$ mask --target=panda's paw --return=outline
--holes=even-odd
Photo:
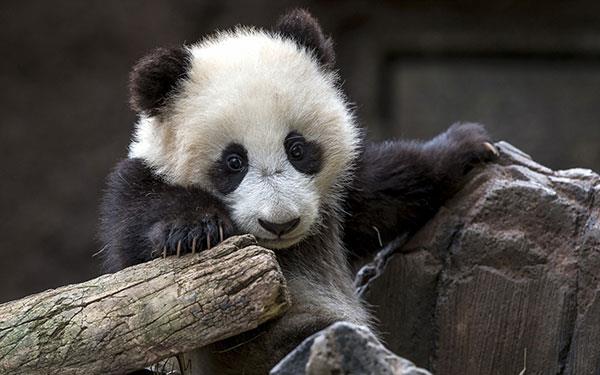
[[[179,256],[188,253],[194,253],[214,247],[225,239],[233,235],[233,228],[229,221],[216,216],[208,216],[191,223],[180,221],[159,222],[154,225],[150,232],[150,240],[153,248],[151,258],[166,257],[166,256],[175,255]]]
[[[491,138],[483,126],[475,123],[461,123],[453,125],[437,139],[443,144],[444,155],[441,155],[446,162],[455,163],[456,166],[461,168],[464,172],[468,172],[471,168],[478,164],[493,161],[499,156],[499,152],[493,144]]]

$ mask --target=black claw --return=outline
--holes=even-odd
[[[226,237],[231,235],[231,229],[218,217],[205,218],[196,223],[183,224],[178,222],[174,223],[157,223],[153,228],[150,235],[156,250],[151,251],[151,257],[154,258],[159,254],[164,257],[170,255],[183,255],[186,253],[193,253],[214,247],[224,240]]]

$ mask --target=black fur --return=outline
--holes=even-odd
[[[288,280],[293,305],[284,316],[266,323],[254,330],[208,346],[211,355],[206,374],[234,374],[240,372],[240,365],[244,365],[244,372],[250,374],[265,374],[284,356],[310,335],[330,325],[340,319],[328,307],[306,303],[306,297],[297,297],[298,280],[308,280],[314,285],[325,285],[345,294],[347,299],[356,298],[341,246],[339,224],[341,218],[331,208],[323,207],[323,233],[306,238],[302,243],[284,251],[277,252],[278,261]],[[107,246],[103,252],[105,270],[113,272],[128,266],[150,260],[157,248],[160,256],[161,245],[154,245],[151,239],[156,237],[155,228],[161,228],[171,223],[184,223],[180,228],[202,228],[206,226],[204,218],[212,218],[222,221],[225,229],[224,238],[236,234],[226,209],[215,197],[199,189],[189,189],[168,185],[139,159],[127,159],[120,162],[108,178],[108,185],[101,208],[101,238]],[[177,240],[172,238],[169,255],[173,253]],[[174,231],[159,231],[166,239]],[[211,238],[217,238],[214,229]]]
[[[303,136],[297,132],[291,132],[284,141],[284,147],[288,155],[290,162],[294,167],[296,169],[302,173],[310,175],[316,174],[321,170],[323,153],[321,146],[316,142],[307,142]],[[294,144],[295,142],[299,142],[303,145],[304,151],[304,157],[298,160],[294,160],[290,155],[290,149]]]
[[[220,192],[224,194],[228,194],[234,191],[239,185],[241,183],[247,172],[248,158],[246,149],[241,144],[233,143],[226,147],[222,152],[221,157],[217,160],[209,171],[209,175],[213,183]],[[244,164],[243,170],[236,172],[230,170],[227,165],[227,157],[233,154],[236,154],[243,160]]]
[[[106,270],[111,272],[161,256],[165,247],[168,255],[176,253],[179,242],[181,253],[190,252],[195,237],[197,251],[207,248],[208,236],[212,247],[220,240],[219,226],[223,227],[223,237],[229,237],[236,232],[226,207],[217,199],[200,189],[178,187],[167,184],[158,177],[139,159],[125,159],[118,164],[107,180],[107,187],[101,207],[101,225],[100,236],[106,248],[102,253]]]
[[[345,226],[345,243],[353,255],[358,256],[366,254],[380,248],[379,236],[384,244],[403,232],[412,233],[430,219],[440,206],[460,188],[465,176],[476,164],[492,160],[496,154],[483,144],[491,141],[484,128],[476,124],[455,124],[445,132],[427,142],[403,141],[391,141],[367,144],[358,162],[356,177],[346,202],[346,209],[349,213]]]
[[[396,141],[366,144],[359,158],[352,186],[348,187],[344,208],[349,213],[344,223],[336,203],[324,203],[320,210],[322,221],[319,232],[286,250],[276,252],[279,264],[288,282],[292,303],[287,313],[252,332],[213,345],[197,354],[206,356],[206,373],[239,373],[242,365],[245,373],[266,373],[283,356],[309,335],[342,318],[366,325],[368,318],[353,289],[351,275],[341,239],[343,230],[345,245],[356,257],[379,248],[378,231],[384,243],[403,233],[414,231],[433,215],[445,201],[460,188],[466,173],[477,164],[492,159],[495,153],[484,145],[489,139],[484,129],[477,124],[453,125],[446,132],[427,142]],[[189,252],[194,243],[199,251],[220,241],[219,227],[223,227],[223,239],[237,233],[225,204],[211,194],[198,188],[187,188],[169,185],[139,159],[128,159],[120,162],[108,178],[108,186],[101,208],[101,238],[107,248],[102,252],[106,269],[114,271],[161,256],[165,250],[169,254]],[[138,63],[132,74],[132,104],[135,110],[160,115],[178,89],[189,68],[188,56],[184,50],[160,50]],[[281,19],[277,31],[313,51],[323,66],[330,67],[334,64],[331,40],[324,36],[316,20],[305,11],[297,10]],[[246,150],[240,145],[233,144],[226,149],[209,173],[212,182],[224,195],[235,190],[244,177],[244,170],[235,173],[226,167],[227,156],[234,152],[248,161]],[[304,173],[320,173],[324,150],[316,143],[304,141],[304,158],[293,161],[294,168]],[[303,136],[291,132],[283,143],[287,150],[292,140]]]
[[[490,139],[481,125],[463,124],[454,126],[428,142],[393,141],[366,144],[359,160],[354,181],[344,206],[349,213],[344,224],[344,242],[353,255],[364,255],[380,248],[378,232],[384,244],[403,232],[413,232],[431,218],[441,205],[459,189],[467,172],[476,164],[493,159],[494,155],[484,144]],[[219,238],[218,225],[223,225],[225,238],[236,232],[226,207],[216,198],[203,190],[168,185],[159,178],[139,159],[127,159],[120,162],[108,179],[108,188],[102,206],[102,219],[101,238],[107,246],[106,266],[113,271],[160,256],[165,245],[169,254],[176,252],[178,241],[182,243],[182,252],[190,251],[193,238],[205,248],[207,233],[211,238],[211,246]]]
[[[312,236],[289,249],[277,252],[278,260],[288,280],[293,300],[292,307],[286,315],[244,335],[215,344],[210,349],[212,365],[219,371],[229,368],[229,373],[238,373],[241,358],[248,373],[265,373],[290,350],[311,334],[341,318],[338,314],[323,306],[298,298],[298,280],[310,280],[311,285],[334,286],[349,298],[355,298],[340,241],[339,224],[343,226],[345,246],[357,256],[379,248],[375,226],[385,242],[404,232],[412,232],[424,223],[463,183],[465,174],[477,164],[492,159],[495,154],[483,144],[490,139],[480,125],[467,124],[453,126],[444,133],[425,143],[402,141],[368,144],[361,154],[354,184],[349,190],[345,205],[350,214],[344,224],[334,208],[322,207],[323,223],[321,234]],[[183,251],[190,251],[190,240],[197,235],[201,244],[210,232],[212,246],[216,244],[218,223],[223,225],[225,238],[236,233],[226,208],[217,198],[199,189],[188,189],[169,185],[157,177],[139,158],[121,161],[108,179],[108,189],[103,202],[101,236],[107,247],[104,252],[105,264],[108,270],[113,271],[160,256],[164,245],[172,255],[181,241]],[[247,341],[253,344],[241,345]]]
[[[301,9],[295,9],[280,18],[275,29],[275,31],[284,37],[294,40],[295,42],[313,52],[316,57],[323,67],[329,68],[333,68],[335,61],[335,54],[333,48],[333,43],[331,38],[325,36],[318,22],[308,11]]]
[[[138,112],[144,112],[153,116],[159,114],[163,108],[167,105],[170,98],[179,90],[182,80],[187,77],[190,67],[190,57],[188,51],[181,47],[176,48],[159,48],[141,59],[134,67],[130,75],[130,101],[132,109]]]

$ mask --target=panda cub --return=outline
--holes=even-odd
[[[325,36],[316,20],[304,10],[296,10],[282,17],[271,31],[243,27],[213,35],[194,45],[157,50],[140,60],[131,73],[131,105],[139,116],[128,158],[120,162],[108,178],[108,186],[101,208],[101,239],[105,243],[104,260],[107,271],[114,271],[161,256],[201,251],[235,234],[252,233],[262,246],[275,250],[292,297],[292,307],[284,316],[242,336],[199,350],[196,356],[205,374],[265,373],[300,342],[313,333],[340,319],[369,326],[369,316],[354,291],[348,256],[360,256],[377,249],[380,243],[420,227],[460,186],[466,173],[479,163],[493,159],[496,152],[482,126],[471,124],[457,124],[428,142],[401,141],[365,142],[336,76],[331,39]]]

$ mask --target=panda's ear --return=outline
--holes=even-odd
[[[330,37],[325,36],[317,20],[307,11],[303,9],[294,9],[280,18],[274,30],[284,37],[289,38],[313,52],[322,65],[327,68],[333,68],[335,61],[335,56],[333,48],[333,43]]]
[[[190,56],[188,50],[182,47],[176,48],[159,48],[141,59],[134,67],[130,75],[129,92],[130,90],[130,102],[132,109],[139,113],[144,113],[153,116],[159,114],[168,103],[169,98],[176,94],[181,87],[183,80],[187,78],[190,67]]]

